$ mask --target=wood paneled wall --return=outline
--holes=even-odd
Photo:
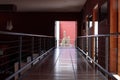
[[[81,29],[79,30],[82,30],[85,22],[86,20],[86,16],[90,15],[94,15],[93,12],[94,7],[97,3],[99,5],[99,9],[101,5],[106,1],[108,1],[108,15],[107,15],[108,17],[106,19],[99,23],[99,28],[98,26],[99,30],[99,34],[103,34],[116,33],[119,31],[120,33],[120,0],[96,0],[94,2],[91,0],[87,0],[86,4],[85,4],[83,9],[82,12],[82,17],[83,15],[81,22],[82,22],[81,25]],[[116,37],[110,37],[110,47],[109,62],[109,71],[113,72],[114,73],[119,73],[120,75],[120,46],[119,42],[120,44],[120,39],[116,39],[118,38]],[[100,56],[104,56],[105,56],[105,52],[100,52],[99,50],[98,54],[99,59],[98,63],[99,61],[100,63],[103,67],[105,67],[105,63],[104,63],[101,61],[106,59],[101,59],[101,57]],[[99,48],[101,48],[99,49],[104,48],[103,50],[106,48],[104,47],[106,46],[102,44]],[[117,9],[119,10],[117,15]],[[100,41],[102,40],[99,41],[104,43],[104,41]],[[118,52],[117,54],[117,50],[118,48]],[[118,4],[118,8],[117,5],[117,3]],[[116,2],[118,1],[118,3]],[[118,20],[118,24],[117,22]],[[120,38],[120,36],[118,37]]]
[[[81,26],[83,26],[86,20],[86,16],[88,16],[92,15],[93,17],[93,22],[97,19],[99,15],[94,15],[96,14],[94,10],[94,8],[98,3],[98,9],[99,11],[99,7],[106,1],[108,0],[97,0],[91,1],[93,0],[87,0],[86,4],[85,4],[82,12],[83,16],[81,21],[83,25]],[[105,54],[105,51],[102,50],[105,50],[105,44],[103,44],[104,40],[103,42],[103,39],[99,39],[99,43],[101,44],[98,45],[101,45],[97,48],[99,48],[98,56],[98,60],[100,61],[98,61],[101,66],[105,68],[105,56],[104,58]],[[98,26],[99,30],[98,33],[101,34],[109,34],[110,30],[109,32],[109,25],[105,23],[107,22],[105,21],[102,22],[104,23],[99,23],[99,28]],[[93,52],[92,57],[94,57],[94,42],[93,40],[92,52],[92,54]],[[89,33],[95,34],[94,33],[94,28],[90,29],[89,28]],[[94,27],[94,22],[93,25]],[[100,43],[102,42],[102,44]]]
[[[118,73],[120,76],[120,35],[118,38],[118,44],[119,42],[118,47]],[[118,31],[120,34],[120,0],[118,0]]]
[[[117,43],[118,45],[117,41],[117,37],[113,36],[111,36],[110,39],[110,66],[109,64],[110,68],[109,66],[110,72],[116,73],[117,71]],[[116,1],[118,0],[110,0],[110,33],[117,33],[117,4]]]

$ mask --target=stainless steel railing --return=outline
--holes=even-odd
[[[20,33],[8,32],[0,31],[0,79],[5,80],[3,79],[9,80],[14,79],[18,79],[25,71],[31,67],[38,61],[44,58],[47,54],[55,45],[55,38],[52,36],[39,35],[29,34]]]
[[[111,33],[113,34],[108,34],[96,35],[80,36],[77,38],[77,46],[79,49],[83,54],[86,58],[86,59],[92,63],[92,65],[94,64],[96,69],[100,71],[101,71],[101,72],[106,78],[106,79],[110,80],[108,79],[112,80],[110,79],[114,80],[118,80],[113,76],[113,73],[109,71],[109,64],[110,56],[109,58],[110,54],[110,50],[111,50],[114,52],[115,58],[116,56],[117,58],[118,51],[118,39],[120,35],[119,33]],[[114,47],[110,47],[111,42],[115,43]],[[116,62],[117,61],[119,60],[116,58]]]

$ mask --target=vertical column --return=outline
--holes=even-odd
[[[115,73],[117,72],[117,53],[116,55],[117,49],[117,38],[115,36],[111,36],[110,39],[110,63],[109,61],[110,65],[109,63],[110,68],[110,72]],[[110,33],[117,33],[117,0],[110,0]]]
[[[88,36],[88,33],[89,33],[88,30],[88,16],[86,16],[86,36],[87,36]],[[86,37],[86,52],[88,52],[88,38],[89,37]]]
[[[96,18],[95,9],[93,9],[93,13],[92,24],[92,35],[95,35],[95,32],[94,34],[95,30],[95,22]],[[93,60],[95,56],[95,39],[96,38],[92,37],[92,43],[91,48],[92,46],[92,51],[91,56]]]
[[[93,15],[94,23],[94,35],[98,35],[98,4],[96,4],[93,10],[93,14],[94,13]],[[98,36],[94,37],[94,42],[95,40],[94,45],[95,43],[94,48],[95,48],[94,51],[94,56],[93,54],[95,61],[98,57],[98,37],[96,37]]]
[[[118,73],[120,76],[120,35],[118,37]],[[118,0],[118,32],[120,33],[120,0]]]
[[[55,42],[55,46],[58,47],[59,47],[60,39],[59,40],[60,36],[60,23],[61,22],[57,21],[55,23],[55,35],[56,37]]]

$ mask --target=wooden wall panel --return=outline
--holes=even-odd
[[[86,20],[86,16],[88,16],[93,15],[93,16],[98,18],[98,15],[95,16],[93,13],[94,6],[95,7],[98,3],[98,9],[99,7],[100,6],[106,1],[108,0],[93,0],[95,1],[91,0],[87,0],[87,1],[83,8],[82,12],[82,16],[83,16],[81,21],[83,25]],[[105,67],[105,60],[104,55],[105,57],[105,44],[103,40],[104,39],[99,39],[99,43],[101,43],[98,45],[101,45],[97,48],[99,48],[98,56],[99,55],[98,57],[99,61],[98,60],[99,64],[103,67]],[[105,23],[107,22],[106,21],[102,21],[104,22],[98,25],[100,26],[97,28],[101,29],[98,31],[100,35],[101,34],[109,34],[110,30],[109,29],[109,25]],[[94,29],[89,29],[89,34],[93,34],[92,31],[93,33]],[[91,47],[94,48],[94,46]],[[91,55],[94,56],[94,54]],[[93,48],[92,51],[94,50]],[[101,44],[102,42],[102,46]]]
[[[98,49],[98,63],[104,68],[105,68],[105,64],[106,66],[105,61],[105,37],[99,37],[98,40],[98,46],[99,44]],[[109,27],[107,21],[107,19],[103,20],[100,24],[99,22],[98,33],[99,34],[109,34],[110,30],[109,32]]]
[[[89,0],[87,0],[86,5],[85,3],[82,13],[83,11],[83,19],[85,19],[87,15],[92,15],[93,13],[92,14],[94,6],[97,4],[98,4],[98,0],[93,0],[95,1]]]
[[[117,38],[115,37],[110,37],[110,63],[109,67],[110,65],[109,69],[110,67],[110,72],[116,73],[117,71],[117,56],[116,52],[117,48]],[[116,1],[117,0],[110,0],[110,33],[117,33],[117,9],[116,4],[117,6]]]
[[[94,33],[95,31],[95,21],[96,17],[95,10],[93,7],[93,15],[92,13],[93,17],[93,21],[92,19],[93,23],[92,24],[93,26],[92,35],[96,34]],[[95,46],[94,42],[95,42],[94,38],[92,38],[92,59],[94,59],[95,55]]]
[[[98,8],[98,4],[96,4],[93,9],[93,13],[92,16],[93,14],[92,22],[93,20],[92,25],[92,35],[95,35],[95,21],[98,21],[97,17],[98,19],[98,13],[97,12]],[[96,58],[95,57],[95,38],[92,38],[92,59]]]
[[[118,73],[120,76],[120,35],[118,38]],[[118,0],[118,31],[120,34],[120,0]]]

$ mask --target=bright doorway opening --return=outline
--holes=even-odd
[[[56,44],[57,47],[63,46],[61,47],[74,47],[76,43],[77,33],[77,21],[55,21],[55,30]]]

